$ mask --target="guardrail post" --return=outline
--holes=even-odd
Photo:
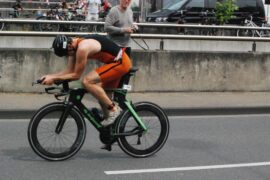
[[[163,39],[161,39],[160,44],[160,50],[164,50],[164,43]]]
[[[252,45],[252,52],[256,52],[256,42],[254,41]]]

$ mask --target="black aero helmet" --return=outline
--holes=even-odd
[[[54,52],[57,56],[62,57],[67,55],[68,53],[68,45],[71,41],[71,38],[69,38],[64,35],[58,35],[54,40],[52,46],[52,47],[54,50]]]

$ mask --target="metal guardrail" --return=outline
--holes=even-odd
[[[33,1],[25,0],[21,0],[21,3],[28,3],[26,4],[35,3],[46,3],[48,2],[37,0],[31,0]],[[16,3],[16,0],[1,0],[0,2],[3,3],[7,2],[8,3]],[[61,0],[51,0],[49,3],[51,4],[52,3],[61,3]],[[73,2],[71,0],[67,0],[67,2]]]
[[[135,33],[130,36],[136,39],[142,38],[140,39],[160,39],[162,44],[162,41],[166,39],[199,40],[222,41],[240,41],[261,42],[270,42],[270,37],[247,37],[225,36],[213,36],[193,35],[189,35],[167,34],[143,34]],[[231,29],[235,29],[235,30],[239,29],[262,30],[269,30],[270,32],[270,27],[255,27],[233,26],[227,26],[205,25],[199,25],[177,24],[167,24],[145,23],[135,23],[140,27],[156,27],[161,28],[159,27],[172,28],[200,28]],[[0,31],[0,36],[36,36],[49,37],[53,37],[57,35],[64,34],[68,36],[76,36],[81,35],[92,34],[87,32],[51,32],[29,31]],[[44,20],[30,20],[8,19],[1,19],[0,22],[9,23],[37,24],[42,23],[66,24],[77,24],[100,25],[104,25],[104,22],[100,22],[78,21],[66,21]],[[97,33],[105,35],[107,33]]]
[[[245,37],[225,36],[211,36],[191,35],[174,35],[154,34],[132,34],[131,37],[137,39],[141,38],[144,39],[159,39],[162,41],[166,39],[171,39],[178,40],[182,39],[183,40],[207,40],[218,41],[216,40],[223,41],[241,41],[262,42],[270,42],[270,38],[258,37]],[[93,34],[93,33],[72,32],[47,32],[27,31],[0,31],[0,36],[28,36],[49,37],[53,37],[57,35],[78,36],[82,35]],[[97,33],[102,35],[106,35],[106,33]]]
[[[6,23],[17,24],[38,24],[42,23],[49,24],[80,24],[97,25],[104,25],[104,22],[99,22],[83,21],[71,21],[55,20],[33,20],[35,19],[31,20],[17,19],[0,19],[0,22]]]
[[[49,4],[45,1],[32,0],[30,3],[28,0],[22,0],[21,3],[24,4],[47,4],[45,5]],[[0,2],[3,3],[16,3],[16,0],[1,0]],[[50,0],[49,5],[56,4],[62,3],[61,2],[61,0],[57,1],[55,1],[51,2]],[[66,2],[71,3],[72,3],[72,0],[69,0]]]
[[[269,30],[270,32],[270,27],[254,27],[242,26],[222,25],[224,26],[216,25],[211,25],[185,24],[179,24],[159,23],[133,23],[141,27],[146,27],[153,28],[151,27],[166,28],[187,28],[206,29],[232,29],[236,30],[239,29],[259,30]],[[80,24],[99,25],[104,25],[104,22],[100,22],[82,21],[70,21],[50,20],[35,20],[13,19],[0,19],[0,22],[6,23],[19,24],[23,23],[24,24],[38,24],[42,23],[53,24]]]

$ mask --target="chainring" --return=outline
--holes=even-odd
[[[100,132],[99,136],[100,140],[103,144],[114,144],[112,143],[116,142],[116,138],[112,135],[112,131],[113,127],[105,127],[107,128],[103,128]]]

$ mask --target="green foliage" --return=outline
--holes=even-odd
[[[224,24],[229,22],[228,21],[232,18],[233,18],[234,11],[238,10],[238,6],[235,4],[235,0],[226,0],[223,2],[219,2],[217,1],[215,9],[215,12],[217,20],[220,24]]]

